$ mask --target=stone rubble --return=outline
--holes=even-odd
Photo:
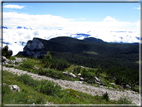
[[[17,64],[23,62],[23,60],[28,60],[25,58],[19,58],[15,57],[15,60],[10,60],[8,59],[4,56],[2,56],[2,64],[4,65],[8,65],[19,66],[19,64]],[[0,63],[1,63],[1,62],[0,61]]]
[[[89,84],[85,84],[85,82],[75,81],[70,81],[58,79],[54,79],[49,77],[43,76],[36,74],[31,73],[27,71],[20,70],[18,69],[10,68],[3,66],[3,70],[5,70],[14,74],[19,74],[17,75],[25,74],[29,75],[34,79],[41,80],[45,80],[54,81],[52,82],[56,83],[62,87],[62,88],[67,89],[72,89],[77,91],[81,91],[81,92],[90,94],[94,96],[98,95],[101,96],[105,93],[107,92],[109,96],[110,100],[118,100],[122,97],[124,97],[128,98],[132,100],[132,103],[139,105],[140,105],[140,101],[141,95],[136,92],[129,90],[120,91],[113,89],[111,89],[111,90],[104,86],[105,87],[98,87],[92,86]]]

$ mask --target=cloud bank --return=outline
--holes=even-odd
[[[39,37],[40,38],[49,40],[50,38],[54,38],[60,36],[67,36],[76,38],[81,39],[83,39],[87,37],[93,37],[101,39],[104,41],[109,42],[124,42],[128,43],[139,42],[138,37],[140,37],[140,21],[134,22],[135,23],[129,22],[122,22],[110,16],[106,16],[103,21],[97,22],[91,22],[80,19],[82,21],[76,21],[79,19],[67,19],[63,17],[59,16],[50,15],[50,14],[43,15],[39,15],[21,14],[14,12],[3,12],[3,42],[8,43],[9,43],[9,48],[13,51],[13,55],[17,54],[20,51],[22,51],[25,44],[28,40],[32,40],[34,36],[35,37]]]

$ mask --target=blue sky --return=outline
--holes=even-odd
[[[44,39],[48,39],[60,36],[65,36],[74,37],[79,39],[83,39],[85,38],[84,34],[89,35],[91,35],[88,37],[93,37],[101,39],[107,42],[124,42],[128,43],[139,42],[138,37],[140,37],[140,4],[138,3],[3,3],[3,26],[7,27],[8,29],[3,28],[3,38],[5,43],[9,43],[9,47],[13,50],[15,55],[18,52],[23,50],[23,42],[25,43],[29,40],[33,40],[33,37],[38,37]],[[119,32],[121,31],[126,31],[124,32]],[[82,34],[82,36],[80,35],[77,34]],[[21,28],[17,27],[20,26]],[[26,27],[27,29],[24,28]]]
[[[24,6],[24,8],[20,9],[3,8],[4,13],[5,12],[8,12],[13,11],[13,12],[30,14],[35,15],[42,15],[49,14],[57,16],[61,16],[65,18],[78,19],[85,18],[85,21],[102,21],[106,16],[110,16],[119,20],[120,21],[129,21],[134,22],[138,20],[140,16],[139,15],[140,11],[138,9],[134,9],[140,7],[139,3],[4,3],[3,6],[8,5],[15,5]]]

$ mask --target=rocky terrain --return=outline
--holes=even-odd
[[[92,86],[81,81],[70,81],[58,79],[54,79],[49,77],[43,76],[36,74],[31,73],[27,71],[20,70],[18,69],[10,68],[3,66],[3,70],[5,70],[14,74],[18,74],[19,75],[23,74],[27,74],[31,76],[33,79],[42,80],[42,79],[45,80],[53,81],[54,82],[61,86],[64,89],[72,89],[78,91],[79,91],[90,94],[94,96],[98,95],[101,96],[105,93],[107,92],[109,96],[110,100],[118,100],[122,97],[125,97],[133,101],[131,102],[138,105],[140,105],[140,94],[139,94],[136,92],[129,90],[124,90],[124,91],[113,89],[107,89],[109,88],[104,86],[100,87]],[[16,58],[17,59],[15,60],[20,62],[24,59],[20,58]]]

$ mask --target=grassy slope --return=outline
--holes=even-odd
[[[67,90],[72,93],[70,93],[68,98],[65,97],[61,98],[56,98],[53,96],[46,95],[41,93],[39,93],[36,91],[31,87],[24,84],[23,83],[16,80],[16,76],[12,75],[12,74],[5,71],[3,73],[3,83],[7,83],[8,85],[13,84],[19,85],[21,90],[25,90],[25,91],[18,93],[17,92],[13,93],[14,92],[7,90],[11,93],[7,93],[3,96],[4,102],[5,104],[9,103],[10,104],[19,103],[24,104],[22,103],[30,104],[35,103],[42,104],[47,102],[48,99],[49,103],[51,101],[55,103],[56,104],[70,104],[68,103],[75,104],[86,104],[90,103],[95,104],[105,104],[110,103],[108,104],[125,103],[124,104],[128,103],[127,100],[125,99],[123,99],[117,102],[115,101],[111,101],[107,102],[106,100],[101,97],[95,97],[87,94],[72,90]],[[24,67],[19,66],[14,68],[25,70],[34,73],[38,73],[38,70],[35,70],[33,69],[34,67],[35,66],[39,68],[43,68],[43,66],[40,61],[40,60],[28,58],[27,57],[28,61],[24,61],[32,68]],[[110,82],[114,82],[115,81],[111,81],[105,80],[105,77],[107,77],[107,74],[103,72],[101,73],[100,74],[100,79],[108,84],[107,86],[109,87],[118,88],[123,88],[121,87],[109,85]],[[71,65],[70,67],[65,69],[64,71],[68,71],[70,72],[79,66],[75,65]],[[62,76],[64,77],[59,79],[63,79],[75,81],[80,79],[78,78],[76,78],[74,79],[70,77]],[[60,72],[62,74],[63,71],[59,71],[54,69],[46,68],[47,70],[51,70],[57,73],[58,72]],[[98,68],[94,69],[95,68],[89,68],[85,67],[86,70],[91,69],[92,69],[97,72]],[[18,99],[20,98],[20,97],[21,96],[26,98],[21,99],[21,101],[20,103]],[[14,101],[9,101],[12,99],[11,98],[16,100]],[[16,95],[15,93],[19,94],[17,97],[14,95]],[[85,68],[81,68],[81,73],[82,71]],[[28,96],[32,96],[30,97],[28,99]],[[125,100],[127,101],[123,102],[123,100]],[[91,84],[94,85],[96,86],[96,84]],[[18,97],[19,95],[19,98],[17,98]],[[97,86],[99,86],[98,84]],[[138,88],[137,86],[136,88]]]
[[[44,68],[41,62],[40,61],[40,60],[35,59],[27,58],[27,60],[26,62],[25,60],[23,65],[25,66],[19,66],[14,68],[20,69],[34,73],[38,74],[38,73],[42,71],[40,70],[44,70],[45,72],[49,72],[45,75],[53,78],[63,79],[64,80],[78,81],[80,80],[79,77],[75,78],[70,77],[63,74],[62,72],[66,71],[70,72],[74,71],[74,68],[80,67],[77,65],[72,65],[64,70],[65,71],[59,71],[54,69],[46,68],[46,71]],[[111,78],[105,73],[107,72],[101,72],[101,73],[99,72],[100,77],[98,78],[101,79],[103,83],[106,83],[104,84],[108,87],[114,87],[112,88],[123,90],[123,88],[118,85],[110,85],[110,83],[116,82],[112,79],[105,79],[107,78]],[[97,72],[98,68],[89,68],[86,67],[82,68],[80,70],[81,73],[83,69],[85,68],[86,70],[91,69],[95,71],[95,73],[99,73]],[[34,67],[35,66],[41,69],[38,70],[35,70]],[[137,92],[139,91],[138,86],[137,86],[134,88],[138,91]],[[99,86],[101,85],[95,84],[94,83],[91,85]],[[77,72],[72,72],[76,75],[77,75]]]
[[[15,92],[9,89],[8,87],[4,86],[3,87],[3,104],[34,104],[32,103],[39,104],[46,104],[48,100],[48,102],[53,102],[55,104],[90,104],[88,103],[95,104],[121,104],[122,102],[126,104],[126,103],[130,103],[130,102],[125,99],[119,101],[105,101],[107,100],[100,96],[93,96],[80,92],[68,89],[64,91],[64,96],[60,98],[61,97],[50,96],[52,95],[46,95],[38,92],[34,90],[34,88],[30,86],[28,86],[21,82],[17,81],[17,76],[12,74],[13,73],[6,72],[8,71],[3,71],[3,83],[5,83],[9,85],[11,85],[15,84],[19,86],[21,91],[19,92]],[[124,102],[124,100],[125,100],[128,102]],[[68,93],[65,92],[67,92],[68,90]]]

